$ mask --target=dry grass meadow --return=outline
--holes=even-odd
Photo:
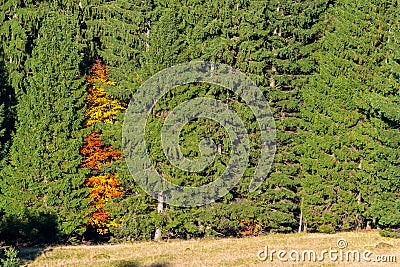
[[[392,239],[379,236],[377,230],[367,232],[349,232],[333,234],[278,234],[255,237],[241,238],[210,239],[188,240],[172,240],[160,242],[143,242],[112,245],[81,246],[64,246],[50,247],[40,250],[32,248],[24,248],[20,250],[20,257],[27,259],[31,256],[31,260],[25,260],[24,264],[28,266],[86,266],[110,266],[123,267],[146,266],[158,267],[181,266],[389,266],[400,266],[400,239]],[[323,250],[338,249],[337,241],[341,239],[345,239],[349,245],[342,251],[359,250],[362,254],[366,249],[373,253],[368,257],[372,259],[379,255],[396,255],[396,262],[385,263],[367,262],[341,261],[333,262],[329,260],[329,256],[325,255],[325,261],[321,262],[307,261],[295,262],[291,261],[288,254],[294,249],[301,253],[305,250],[314,250],[320,255]],[[267,244],[269,250],[286,250],[288,262],[280,262],[275,254],[273,260],[260,261],[257,257],[258,250],[263,250]],[[296,253],[291,255],[295,257]]]

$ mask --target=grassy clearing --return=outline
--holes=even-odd
[[[171,266],[367,266],[400,266],[400,239],[393,239],[381,237],[375,230],[371,232],[348,232],[329,235],[325,234],[280,234],[248,238],[205,239],[184,241],[180,240],[172,240],[164,242],[151,242],[129,243],[114,245],[82,246],[68,246],[50,247],[40,252],[26,248],[21,250],[21,256],[27,257],[37,254],[35,259],[25,262],[29,266],[113,266],[121,267],[138,266],[166,267]],[[285,250],[289,253],[293,250],[297,250],[301,253],[305,250],[314,250],[320,255],[322,250],[338,249],[337,244],[338,239],[345,239],[349,245],[343,250],[344,254],[349,250],[359,250],[362,254],[366,249],[373,253],[368,257],[372,259],[379,255],[396,255],[396,262],[384,263],[362,262],[357,263],[351,262],[332,262],[327,255],[324,262],[312,262],[308,261],[295,263],[290,260],[289,255],[285,256],[289,262],[279,262],[275,254],[273,261],[267,260],[263,262],[257,258],[257,252],[267,245],[269,250]]]

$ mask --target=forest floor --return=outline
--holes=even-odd
[[[359,232],[347,232],[332,234],[276,234],[254,237],[234,238],[184,240],[169,240],[161,242],[142,242],[111,245],[88,245],[48,247],[39,251],[32,248],[20,248],[20,257],[25,259],[26,266],[111,266],[124,267],[145,266],[158,267],[181,266],[389,266],[400,266],[400,239],[393,239],[380,236],[377,231],[361,231]],[[266,245],[268,258],[264,261],[259,260],[265,256]],[[279,255],[271,250],[284,250]],[[321,255],[325,256],[323,261],[318,261]],[[278,260],[278,255],[282,258],[286,262]],[[317,256],[314,262],[313,250]],[[386,261],[385,263],[378,263],[377,260]],[[360,256],[360,261],[358,261],[358,252]],[[264,253],[258,253],[263,249]],[[297,256],[299,261],[295,262]]]

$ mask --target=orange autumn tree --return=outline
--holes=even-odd
[[[105,145],[101,137],[101,130],[95,127],[97,123],[113,124],[117,118],[117,114],[125,110],[123,103],[111,97],[103,86],[112,86],[116,84],[108,80],[109,76],[108,69],[101,60],[97,60],[91,69],[87,79],[88,87],[87,91],[85,120],[87,128],[92,127],[93,129],[90,133],[86,135],[86,139],[80,151],[83,156],[82,167],[90,169],[90,175],[86,180],[85,184],[90,190],[88,197],[91,199],[90,205],[95,209],[89,216],[88,226],[90,226],[100,234],[106,234],[109,227],[117,224],[112,221],[110,212],[105,207],[108,201],[114,197],[121,196],[122,192],[120,188],[120,184],[117,173],[104,170],[106,166],[122,158],[122,153],[115,150],[113,146],[109,146]]]

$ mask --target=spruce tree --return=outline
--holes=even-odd
[[[386,3],[377,3],[374,12],[379,13],[373,17],[379,23],[375,26],[374,33],[374,42],[369,44],[379,48],[374,56],[379,64],[379,73],[375,73],[371,79],[371,85],[372,91],[360,97],[369,100],[369,107],[364,110],[371,116],[371,122],[375,130],[370,133],[375,143],[374,147],[373,160],[370,171],[371,175],[376,176],[376,181],[374,184],[376,194],[370,196],[367,200],[371,208],[367,215],[373,224],[377,225],[383,229],[394,229],[399,231],[400,227],[400,202],[398,197],[400,192],[400,168],[399,164],[400,152],[399,148],[400,142],[400,85],[399,81],[400,73],[400,29],[399,25],[400,21],[397,15],[400,10],[400,6],[398,2],[390,2]]]
[[[79,150],[82,143],[83,132],[82,131],[84,114],[83,103],[85,94],[84,81],[80,74],[79,64],[82,58],[79,54],[80,48],[77,43],[77,26],[74,17],[67,16],[64,12],[58,10],[53,12],[49,11],[42,23],[38,34],[38,38],[34,41],[31,56],[25,65],[27,76],[23,83],[23,90],[18,92],[16,112],[18,119],[12,145],[10,151],[10,163],[6,168],[1,183],[1,190],[4,195],[1,204],[6,213],[19,219],[24,220],[33,215],[48,214],[56,218],[61,234],[77,234],[81,233],[85,224],[84,219],[87,202],[85,198],[87,191],[82,188],[85,176],[84,170],[79,168],[81,161]],[[50,233],[54,236],[58,233]]]
[[[392,51],[396,41],[394,24],[386,15],[399,7],[378,1],[368,2],[343,0],[338,2],[329,12],[329,21],[330,29],[326,33],[317,57],[320,67],[319,74],[314,77],[303,91],[305,107],[301,112],[309,124],[304,134],[303,156],[301,160],[305,176],[302,182],[303,194],[302,206],[308,229],[324,232],[331,232],[337,230],[347,230],[381,225],[390,226],[398,225],[398,202],[394,196],[398,190],[398,142],[397,135],[398,115],[398,81],[396,81],[396,51]]]
[[[82,15],[82,31],[83,41],[87,46],[87,52],[92,59],[101,59],[106,63],[110,70],[110,75],[113,80],[117,82],[116,86],[105,88],[113,96],[128,101],[132,94],[144,80],[140,72],[140,67],[142,64],[142,55],[148,46],[146,39],[151,26],[152,17],[154,6],[153,1],[126,0],[108,1],[97,0],[95,1],[82,1],[81,9]]]
[[[33,40],[37,37],[37,33],[40,26],[40,22],[43,18],[43,14],[48,10],[48,5],[46,1],[37,2],[29,1],[12,0],[10,1],[0,1],[0,35],[2,47],[5,71],[8,77],[9,83],[16,94],[19,94],[22,89],[25,72],[24,66],[25,62],[29,56],[33,44]]]
[[[42,9],[34,9],[40,6],[46,6],[45,2],[38,3],[15,0],[10,1],[1,1],[0,4],[0,114],[0,161],[5,158],[5,151],[7,144],[9,145],[11,131],[13,130],[15,120],[12,106],[15,105],[15,95],[20,93],[23,87],[23,80],[25,75],[24,64],[29,55],[33,40],[36,38],[39,23],[43,15]]]
[[[6,91],[7,82],[5,77],[4,76],[4,72],[3,61],[1,57],[0,59],[0,72],[1,70],[0,79],[0,175],[1,177],[1,172],[6,156],[7,151],[7,147],[6,132],[7,131],[6,124],[6,104],[7,100]],[[0,55],[2,54],[1,51],[2,51],[0,46]]]
[[[299,108],[302,102],[299,91],[307,76],[315,71],[316,65],[309,55],[316,49],[315,43],[321,32],[321,17],[329,4],[321,1],[309,1],[305,3],[289,3],[246,1],[238,3],[218,1],[213,2],[189,1],[182,3],[158,2],[151,16],[158,19],[151,22],[151,29],[145,37],[146,46],[140,73],[153,73],[161,69],[175,64],[193,60],[207,60],[228,64],[242,71],[254,80],[271,102],[278,125],[278,152],[271,173],[258,191],[248,194],[248,185],[257,162],[257,124],[248,109],[238,106],[234,108],[246,123],[248,130],[254,131],[252,159],[244,180],[225,197],[214,204],[194,209],[185,209],[167,206],[164,210],[163,222],[159,222],[171,235],[180,237],[199,236],[212,234],[237,235],[244,225],[253,224],[254,229],[261,227],[262,231],[293,231],[298,227],[299,213],[299,201],[297,197],[300,169],[296,144],[299,140],[296,133],[297,129],[302,124]],[[207,183],[224,168],[223,164],[218,164],[201,174],[188,174],[170,166],[162,151],[160,140],[155,135],[159,134],[162,121],[166,113],[181,102],[196,96],[207,96],[226,101],[240,102],[236,96],[223,89],[214,86],[196,85],[176,88],[156,105],[153,118],[148,122],[153,136],[149,141],[149,150],[160,172],[177,184],[196,185]],[[206,135],[223,144],[225,134],[222,127],[209,121],[198,121],[184,129],[182,140],[182,149],[192,156],[196,156],[196,145],[201,136]]]
[[[277,149],[271,171],[263,187],[264,192],[259,198],[265,208],[265,218],[269,218],[269,214],[273,214],[270,219],[269,225],[274,225],[279,231],[294,231],[301,222],[301,216],[299,195],[301,171],[299,160],[300,155],[298,147],[302,140],[297,132],[305,126],[300,111],[303,101],[301,91],[308,78],[316,71],[317,65],[311,54],[318,49],[317,44],[324,26],[322,22],[324,13],[329,6],[329,2],[323,1],[312,1],[292,2],[270,1],[265,7],[265,29],[263,34],[264,43],[263,48],[252,53],[262,59],[265,75],[262,85],[273,109],[277,130]]]

